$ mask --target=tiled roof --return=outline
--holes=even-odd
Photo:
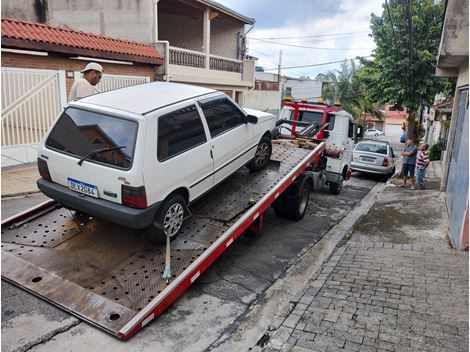
[[[58,52],[68,54],[85,55],[94,57],[157,64],[163,64],[163,57],[153,48],[147,44],[127,40],[117,39],[112,37],[83,32],[55,26],[4,17],[2,17],[2,46]]]

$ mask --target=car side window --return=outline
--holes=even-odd
[[[161,116],[158,118],[158,136],[157,155],[159,161],[164,161],[174,156],[206,142],[207,140],[201,118],[195,105],[192,105]]]
[[[203,112],[208,124],[211,136],[213,138],[229,130],[246,123],[246,117],[230,100],[224,97],[219,98],[203,100],[198,103],[203,111]]]

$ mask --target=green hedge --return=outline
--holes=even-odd
[[[429,159],[432,161],[436,160],[440,160],[442,148],[441,144],[437,143],[432,145],[429,151]]]

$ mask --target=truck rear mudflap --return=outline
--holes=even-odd
[[[2,278],[38,296],[76,316],[125,341],[159,315],[187,289],[239,236],[261,217],[263,213],[304,170],[323,149],[324,143],[311,150],[290,147],[274,146],[271,164],[261,172],[250,172],[244,167],[191,207],[192,216],[185,220],[180,234],[171,244],[170,258],[171,264],[171,279],[164,279],[166,247],[150,241],[144,231],[125,228],[118,225],[72,212],[53,202],[46,203],[2,222]]]

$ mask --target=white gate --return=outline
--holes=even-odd
[[[2,118],[1,143],[2,167],[22,164],[37,161],[37,147],[51,124],[66,104],[65,72],[56,70],[44,70],[17,68],[2,68],[1,88]]]
[[[100,83],[95,87],[101,92],[112,90],[129,86],[141,84],[145,83],[150,82],[150,77],[146,76],[131,76],[121,75],[103,74]],[[80,72],[74,72],[74,79],[76,80],[83,76]]]

